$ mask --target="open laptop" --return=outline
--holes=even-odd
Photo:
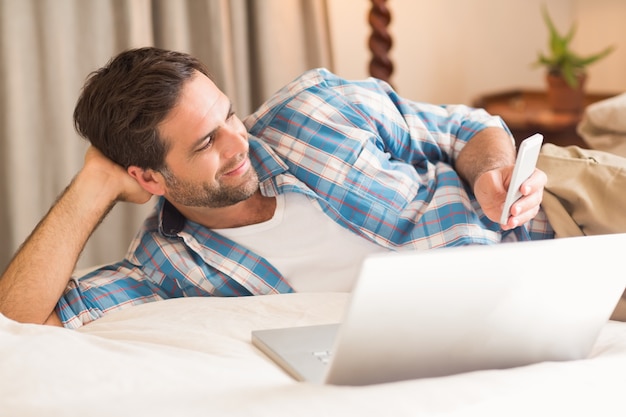
[[[623,260],[626,249],[626,233],[484,246],[471,246],[377,255],[366,258],[341,324],[252,331],[252,343],[298,380],[339,385],[360,385],[426,377],[442,376],[477,370],[509,368],[545,361],[558,361],[582,359],[588,356],[603,326],[608,320],[626,285],[626,271]]]

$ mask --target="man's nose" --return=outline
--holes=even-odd
[[[220,143],[222,156],[227,159],[247,152],[248,148],[247,131],[233,127],[222,127],[222,133]]]

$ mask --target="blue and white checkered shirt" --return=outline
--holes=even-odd
[[[364,238],[391,250],[416,250],[458,245],[490,244],[508,241],[551,238],[553,233],[543,211],[528,225],[506,232],[486,217],[468,188],[454,171],[454,163],[464,145],[480,130],[492,126],[505,127],[500,118],[466,106],[441,106],[410,101],[398,96],[387,84],[374,79],[355,82],[342,79],[322,69],[307,72],[282,89],[244,121],[250,135],[250,154],[252,163],[259,175],[262,194],[269,196],[290,192],[303,193],[317,200],[326,214],[339,224]],[[98,269],[83,277],[74,277],[56,308],[65,326],[75,328],[125,306],[174,297],[197,296],[237,296],[292,292],[291,288],[280,272],[266,260],[233,241],[185,218],[167,201],[160,199],[129,248],[126,258],[118,263]]]

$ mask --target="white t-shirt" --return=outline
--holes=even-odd
[[[277,196],[276,210],[272,219],[262,223],[232,229],[216,229],[215,231],[242,245],[263,257],[279,270],[296,292],[329,291],[351,291],[360,269],[361,262],[369,254],[387,251],[387,250],[359,236],[337,224],[325,214],[316,202],[299,193],[285,193]]]

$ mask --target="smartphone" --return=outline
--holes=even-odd
[[[500,221],[500,224],[506,224],[510,215],[511,205],[522,196],[520,189],[522,183],[530,177],[534,171],[543,141],[543,136],[540,134],[535,134],[523,140],[520,146],[517,155],[511,181],[507,193]]]

